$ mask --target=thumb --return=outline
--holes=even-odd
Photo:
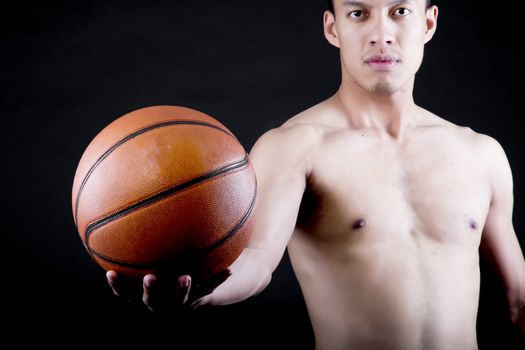
[[[198,299],[197,299],[191,303],[191,307],[194,309],[196,309],[200,307],[211,303],[211,300],[212,294],[208,294],[210,295],[207,295]]]

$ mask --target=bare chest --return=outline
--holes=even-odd
[[[303,199],[297,225],[300,230],[313,238],[325,241],[342,241],[358,244],[370,244],[416,236],[440,242],[478,244],[490,202],[490,185],[473,151],[459,143],[441,143],[425,140],[397,150],[380,145],[367,143],[338,143],[326,147],[324,156],[316,157]]]

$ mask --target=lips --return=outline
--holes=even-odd
[[[371,67],[376,70],[384,71],[386,70],[390,70],[396,65],[401,61],[397,58],[397,57],[389,55],[375,55],[365,59],[365,63]]]

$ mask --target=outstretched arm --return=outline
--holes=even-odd
[[[309,132],[308,127],[301,126],[291,128],[283,127],[272,130],[261,137],[254,146],[250,154],[250,158],[257,176],[258,192],[257,213],[253,235],[247,247],[237,261],[231,266],[232,276],[221,285],[211,294],[197,301],[197,305],[205,303],[216,305],[229,304],[243,300],[262,291],[270,282],[272,273],[280,262],[295,226],[299,208],[304,191],[309,167],[308,157]]]
[[[488,148],[488,157],[486,163],[489,167],[489,171],[492,187],[492,200],[482,236],[480,251],[483,257],[487,259],[495,268],[502,280],[506,293],[511,320],[520,328],[522,334],[525,340],[525,262],[521,248],[512,224],[513,204],[513,183],[511,170],[504,151],[496,141],[491,139]]]
[[[115,294],[132,300],[137,294],[136,289],[142,290],[142,301],[150,310],[158,310],[175,307],[191,302],[193,306],[199,306],[204,304],[223,305],[241,301],[262,291],[271,280],[271,276],[281,259],[294,229],[309,169],[308,158],[310,154],[309,146],[314,135],[309,127],[305,126],[288,127],[284,126],[265,133],[255,144],[250,154],[250,160],[255,171],[257,179],[257,201],[254,231],[246,248],[228,270],[218,275],[216,279],[206,286],[192,286],[191,276],[173,276],[172,281],[166,281],[166,275],[162,279],[152,275],[145,275],[142,286],[134,286],[112,272],[107,275],[108,281]]]

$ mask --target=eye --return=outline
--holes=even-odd
[[[407,9],[408,8],[404,8],[400,7],[402,8],[396,8],[398,9],[394,10],[393,15],[398,17],[402,17],[406,16],[411,13],[411,10]]]
[[[361,10],[354,10],[349,13],[348,16],[349,17],[353,19],[360,20],[364,18],[365,16],[365,12]]]

